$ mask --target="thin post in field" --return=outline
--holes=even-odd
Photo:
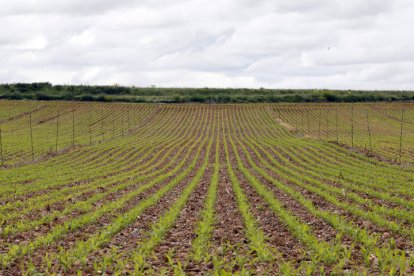
[[[102,106],[101,115],[101,132],[102,140],[104,140],[104,106]]]
[[[399,161],[401,164],[402,160],[402,152],[403,136],[403,131],[404,117],[405,109],[402,109],[401,117],[400,132],[400,137],[399,154]]]
[[[368,111],[366,108],[366,112],[367,128],[369,141],[370,149],[370,150],[371,155],[373,151],[372,147],[371,132],[369,120],[369,116]]]
[[[34,152],[33,137],[32,120],[32,114],[30,111],[29,115],[29,119],[30,135],[31,147],[31,151],[32,161],[34,161]]]
[[[318,123],[318,140],[321,140],[321,110],[319,106],[319,110]]]
[[[326,111],[326,140],[328,140],[329,136],[329,108],[327,108]]]
[[[124,136],[124,122],[125,118],[122,116],[121,115],[122,125],[122,136]]]
[[[115,123],[114,112],[112,112],[112,136],[113,140],[115,136]]]
[[[338,109],[336,105],[335,114],[335,120],[336,136],[336,140],[338,144],[339,142],[339,138],[338,123]]]
[[[300,112],[301,122],[301,127],[302,133],[304,136],[304,120],[302,112]]]
[[[91,120],[91,109],[89,109],[88,119],[89,129],[89,143],[91,146],[92,142],[92,130],[91,125],[92,127]]]
[[[355,106],[351,105],[351,145],[353,149],[354,146],[354,107]]]
[[[5,162],[4,158],[3,147],[2,132],[1,128],[0,130],[0,152],[1,162],[1,166],[3,167]]]
[[[58,151],[59,134],[59,121],[60,111],[58,108],[57,112],[56,121],[56,136],[55,147],[55,151]]]
[[[72,109],[72,147],[75,143],[75,111],[76,110]]]

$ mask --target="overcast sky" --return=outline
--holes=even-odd
[[[0,82],[18,82],[49,81],[55,84],[114,84],[142,86],[210,87],[324,88],[357,89],[414,89],[414,1],[406,0],[184,0],[0,0]]]

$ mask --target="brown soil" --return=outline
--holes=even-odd
[[[277,251],[281,253],[284,260],[290,261],[295,265],[299,265],[301,261],[306,261],[307,259],[305,255],[306,249],[291,233],[284,224],[271,210],[268,204],[264,200],[254,189],[249,183],[240,170],[235,169],[236,174],[246,195],[251,206],[251,212],[256,217],[261,228],[266,235],[268,243],[275,247]],[[233,162],[233,167],[237,169],[237,163]],[[233,157],[235,153],[232,150],[231,153]],[[235,157],[231,159],[235,161]]]
[[[44,255],[49,252],[58,252],[58,247],[67,248],[71,247],[77,240],[83,240],[97,232],[101,228],[107,226],[113,218],[115,218],[118,214],[122,214],[130,209],[141,201],[157,191],[160,187],[172,180],[175,176],[172,176],[162,183],[160,183],[149,189],[144,192],[126,204],[121,210],[117,210],[113,212],[106,214],[102,217],[98,219],[98,221],[86,227],[65,235],[64,239],[61,240],[45,248],[38,249],[35,254],[31,256],[32,261],[36,264],[41,264]],[[12,266],[12,270],[15,272],[19,271],[21,260]],[[180,188],[182,189],[184,184],[180,185],[174,189],[175,193],[170,191],[173,195],[172,196],[179,194]],[[109,196],[108,200],[113,201],[121,197],[120,193],[114,195]],[[27,262],[30,258],[24,256],[23,263]],[[165,209],[161,208],[158,210],[162,211]],[[185,166],[180,170],[184,170]],[[159,202],[156,206],[160,206]],[[154,213],[154,209],[150,216]],[[24,240],[29,240],[30,236],[29,238]],[[156,209],[155,206],[152,208]]]
[[[193,264],[188,263],[191,251],[191,243],[195,236],[195,229],[200,217],[200,211],[202,210],[208,187],[210,184],[212,172],[211,164],[207,169],[200,184],[191,195],[187,203],[181,213],[174,226],[161,244],[154,250],[154,253],[148,261],[152,268],[156,272],[161,270],[169,265],[166,255],[171,251],[173,252],[173,259],[174,263],[179,263],[184,265],[184,269],[187,273],[198,272],[202,271]],[[210,152],[210,160],[214,160],[214,152]]]

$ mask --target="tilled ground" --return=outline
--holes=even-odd
[[[128,127],[134,130],[123,138],[94,146],[89,155],[86,147],[57,155],[65,166],[71,166],[71,179],[61,179],[63,172],[47,177],[34,169],[25,175],[9,173],[8,178],[19,187],[32,187],[15,194],[9,189],[0,195],[0,275],[43,274],[83,275],[112,274],[186,274],[195,275],[235,273],[257,274],[313,274],[334,273],[410,274],[414,272],[414,244],[411,205],[404,206],[404,202],[412,199],[411,193],[403,194],[410,184],[410,170],[386,163],[380,163],[374,168],[382,177],[391,172],[395,191],[369,184],[366,190],[357,189],[366,185],[362,181],[375,172],[352,171],[356,164],[375,164],[379,160],[350,157],[336,146],[293,135],[272,118],[279,115],[259,106],[221,105],[201,106],[168,106],[177,109],[176,116],[158,106],[136,125]],[[199,227],[203,221],[214,175],[218,172],[214,204],[209,210],[213,217],[206,234],[204,256],[199,260],[194,255]],[[347,178],[322,172],[317,160],[325,160],[322,166],[345,166]],[[29,166],[50,164],[54,168],[59,169],[59,161],[52,156],[46,160],[39,160]],[[270,259],[261,258],[255,244],[262,244],[272,255]],[[17,226],[10,233],[5,234],[4,229],[11,225]],[[151,131],[145,124],[160,124]],[[339,192],[347,184],[354,187]],[[146,248],[148,242],[149,250],[142,253],[139,249]],[[76,169],[82,177],[75,178]],[[96,173],[86,171],[96,168]],[[401,193],[401,201],[395,200]],[[76,221],[82,226],[72,225]],[[330,255],[337,259],[329,260]]]

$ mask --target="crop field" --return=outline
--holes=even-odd
[[[413,163],[414,159],[414,103],[373,103],[371,104],[326,104],[278,105],[273,107],[273,111],[276,112],[279,122],[297,135],[310,137],[315,139],[334,142],[345,145],[364,152],[371,156],[374,156],[388,160],[403,163]]]
[[[67,274],[95,275],[112,274],[224,274],[295,274],[414,274],[414,103],[330,104],[246,104],[242,105],[198,104],[138,104],[35,101],[0,101],[0,275]]]

